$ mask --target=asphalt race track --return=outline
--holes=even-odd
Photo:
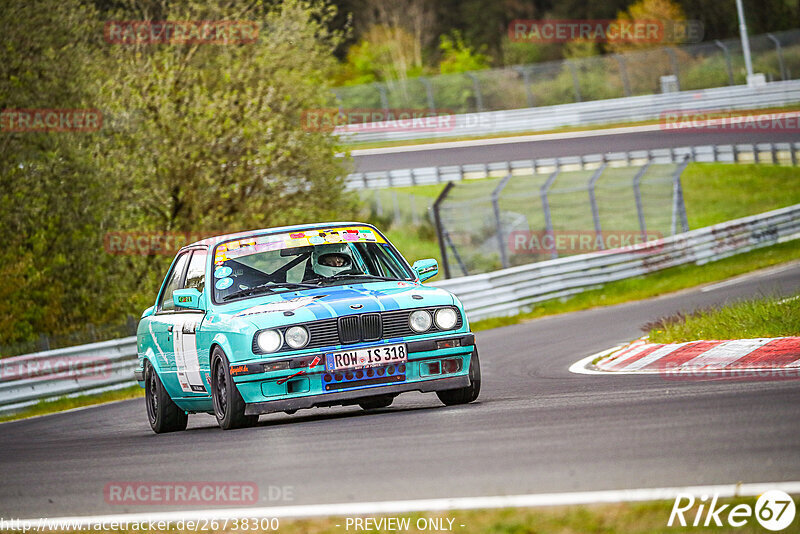
[[[109,482],[148,481],[244,481],[257,483],[262,498],[258,506],[353,502],[734,483],[800,481],[800,383],[794,381],[679,381],[647,376],[591,376],[570,374],[567,367],[581,358],[638,336],[640,324],[662,315],[763,293],[786,294],[800,290],[800,263],[704,290],[697,289],[646,301],[546,318],[529,323],[478,333],[483,369],[483,390],[476,404],[445,408],[434,395],[405,394],[392,407],[369,414],[354,406],[263,416],[257,428],[222,432],[210,415],[192,416],[187,432],[156,436],[149,428],[142,399],[0,425],[0,517],[44,517],[149,511],[146,507],[106,505],[103,488]],[[269,486],[291,486],[292,500],[269,500]]]
[[[545,135],[541,139],[497,144],[479,143],[475,146],[451,146],[446,143],[436,148],[436,144],[424,145],[398,152],[367,153],[361,156],[358,151],[353,154],[353,163],[356,172],[362,172],[450,165],[499,162],[537,158],[546,158],[629,151],[691,146],[791,142],[798,142],[797,133],[789,130],[753,131],[708,131],[710,130],[663,130],[595,135],[599,132],[589,132],[591,136],[581,136],[559,139],[552,139]]]

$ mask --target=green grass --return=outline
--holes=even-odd
[[[658,343],[670,343],[700,340],[714,340],[760,338],[791,336],[800,336],[800,294],[789,298],[772,296],[740,301],[720,308],[699,310],[689,315],[678,314],[663,318],[648,326],[650,341]]]
[[[800,167],[749,164],[693,163],[688,166],[682,176],[682,181],[687,212],[690,228],[695,229],[734,219],[800,203]]]
[[[612,282],[598,289],[589,290],[566,299],[558,299],[539,303],[531,311],[513,316],[492,318],[470,323],[473,330],[484,330],[518,323],[545,316],[619,304],[626,302],[649,298],[722,280],[759,269],[794,260],[800,260],[800,247],[797,242],[788,242],[733,256],[701,266],[690,264],[669,268],[649,275]]]
[[[41,401],[34,405],[19,412],[10,415],[0,416],[0,422],[10,421],[59,412],[75,408],[134,398],[142,397],[145,390],[136,385],[125,388],[106,392],[94,395],[85,395],[73,397],[64,397],[51,401]]]

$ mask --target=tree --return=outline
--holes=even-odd
[[[0,146],[0,229],[5,240],[0,252],[0,272],[6,282],[0,288],[0,343],[33,338],[39,333],[59,333],[82,327],[88,322],[117,321],[151,304],[170,256],[114,256],[103,251],[103,238],[109,232],[186,232],[201,236],[294,223],[340,220],[353,213],[354,201],[343,189],[344,168],[335,136],[303,125],[306,115],[327,111],[333,103],[328,86],[335,63],[332,53],[342,36],[326,29],[334,9],[314,0],[288,0],[272,7],[261,2],[210,1],[166,2],[134,1],[101,16],[77,0],[16,0],[0,14],[0,27],[8,44],[0,51],[2,108],[99,108],[106,119],[101,130],[93,133],[1,132]],[[256,41],[121,44],[103,40],[104,21],[109,20],[246,21],[260,30]]]

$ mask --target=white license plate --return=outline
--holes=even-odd
[[[326,354],[326,370],[333,371],[369,367],[402,362],[407,362],[407,351],[406,344],[392,344],[366,348],[335,352]]]

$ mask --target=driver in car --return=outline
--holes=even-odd
[[[332,245],[316,246],[312,254],[312,263],[314,272],[323,277],[330,277],[347,272],[353,272],[353,261],[349,247],[346,243],[341,245]]]

